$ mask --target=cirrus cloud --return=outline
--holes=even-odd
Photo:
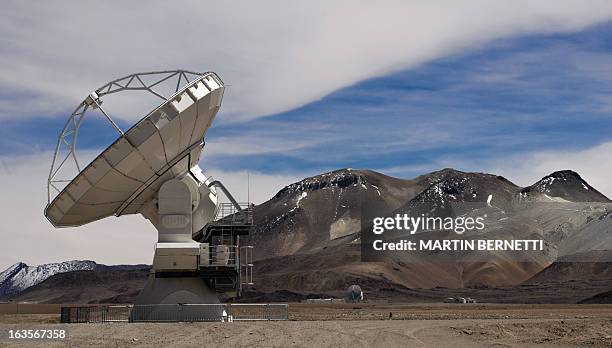
[[[272,1],[223,3],[209,1],[153,2],[99,2],[63,1],[45,2],[35,5],[16,1],[3,4],[0,29],[0,118],[11,119],[33,116],[64,114],[90,91],[111,79],[131,72],[182,67],[197,70],[213,70],[219,72],[229,86],[223,111],[233,115],[232,120],[241,120],[285,111],[318,99],[338,89],[368,78],[404,69],[502,37],[530,33],[573,31],[612,18],[612,4],[608,1],[590,1],[587,7],[583,1],[567,0],[563,1],[448,1],[434,2],[414,1],[356,2],[350,1],[294,3]],[[116,116],[131,121],[141,117],[138,113],[123,113]]]

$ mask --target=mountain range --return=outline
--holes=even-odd
[[[54,282],[58,279],[63,279],[72,278],[67,287],[80,292],[78,277],[82,279],[85,274],[112,274],[141,272],[145,278],[148,273],[150,266],[146,265],[116,265],[110,266],[99,264],[93,261],[87,260],[82,261],[74,260],[57,263],[52,263],[35,266],[29,266],[23,262],[19,262],[11,266],[0,274],[0,300],[4,300],[19,296],[29,292],[35,292],[41,288],[51,288],[56,295],[52,302],[58,303],[62,296],[66,296],[65,289],[53,286]]]
[[[279,288],[299,292],[326,292],[345,288],[352,283],[368,284],[375,293],[384,288],[433,288],[439,286],[453,288],[477,286],[514,286],[528,280],[563,256],[582,253],[581,262],[589,261],[589,252],[595,250],[612,250],[612,217],[610,200],[587,183],[577,173],[570,171],[554,172],[528,187],[520,187],[500,176],[482,173],[469,173],[447,168],[408,180],[394,178],[368,170],[343,169],[305,179],[284,188],[270,200],[256,207],[256,228],[249,241],[255,248],[259,290],[272,291]],[[491,239],[545,239],[547,252],[530,260],[515,260],[506,252],[489,253],[488,259],[476,258],[469,254],[450,262],[441,262],[425,257],[414,257],[407,252],[404,257],[369,263],[360,262],[361,213],[363,208],[385,213],[406,212],[413,216],[419,216],[422,208],[444,210],[454,203],[480,203],[493,221],[482,234]],[[452,237],[446,232],[441,232],[439,238]]]
[[[16,263],[1,273],[0,274],[0,297],[5,297],[20,293],[30,287],[38,284],[50,277],[56,274],[80,270],[94,270],[98,265],[92,261],[68,261],[60,263],[52,263],[33,267],[21,262]]]
[[[411,179],[399,179],[369,170],[342,169],[307,178],[285,187],[269,200],[255,207],[253,233],[242,242],[254,246],[255,274],[256,285],[244,294],[246,299],[263,300],[298,298],[312,294],[339,295],[351,284],[358,284],[374,298],[386,299],[423,300],[446,295],[434,289],[448,289],[451,293],[489,289],[479,295],[498,299],[499,295],[490,289],[515,289],[516,297],[527,302],[521,291],[535,287],[546,290],[540,299],[564,293],[564,301],[577,302],[594,296],[612,286],[612,201],[591,186],[577,173],[567,170],[551,173],[529,187],[520,187],[503,177],[484,173],[469,173],[448,168]],[[466,234],[467,238],[508,239],[544,239],[546,251],[527,259],[518,260],[507,252],[492,252],[483,256],[465,253],[447,263],[430,256],[405,254],[372,262],[361,262],[362,217],[364,209],[385,213],[408,213],[416,217],[425,210],[445,213],[454,204],[464,204],[471,208],[461,214],[486,214],[490,221],[485,230],[472,235]],[[41,271],[18,263],[0,274],[0,296],[34,301],[127,302],[136,295],[148,271],[141,266],[101,266],[87,261],[75,264],[41,266]],[[583,283],[579,286],[562,291],[574,277]],[[432,238],[450,238],[447,231],[436,231]],[[83,287],[81,292],[70,290],[79,278]],[[62,298],[52,295],[60,289],[66,295]]]

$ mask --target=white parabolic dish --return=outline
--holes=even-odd
[[[144,205],[152,200],[162,184],[168,180],[185,174],[193,167],[197,165],[203,148],[203,139],[221,105],[224,89],[223,81],[213,72],[199,75],[183,87],[179,89],[165,101],[137,123],[98,156],[64,187],[54,199],[49,202],[45,209],[45,215],[52,224],[57,227],[78,226],[113,215],[135,214],[140,212]],[[145,88],[145,83],[135,74],[124,78],[124,85],[112,82],[97,90],[82,102],[80,106],[84,111],[89,107],[100,107],[97,97],[106,93],[101,89],[108,88],[107,92],[115,85],[127,90],[137,79]],[[50,184],[55,173],[52,165]]]

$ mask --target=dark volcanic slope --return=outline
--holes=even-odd
[[[420,213],[425,213],[444,214],[445,208],[449,208],[452,203],[481,203],[488,202],[492,205],[505,209],[509,207],[519,192],[520,188],[508,180],[501,176],[482,173],[469,173],[448,168],[435,172],[419,177],[420,178],[428,181],[430,185],[399,210],[404,211],[409,211],[414,215],[420,215]]]
[[[547,184],[535,184],[527,191],[500,176],[482,173],[472,173],[449,169],[429,173],[410,180],[395,179],[372,171],[344,169],[304,179],[281,190],[270,200],[256,207],[255,216],[256,229],[249,242],[255,247],[256,277],[261,280],[258,286],[260,290],[273,291],[281,289],[294,291],[324,292],[342,289],[348,284],[357,282],[370,290],[400,287],[433,287],[496,286],[515,285],[531,278],[547,266],[561,253],[577,249],[571,246],[556,244],[588,233],[583,231],[585,226],[593,230],[588,239],[597,241],[596,246],[605,246],[608,237],[590,215],[605,214],[605,207],[585,205],[581,201],[589,198],[604,200],[592,187],[584,183],[591,196],[579,195],[577,185],[584,189],[582,179],[571,180],[568,171],[551,174]],[[481,258],[465,258],[444,265],[429,258],[419,259],[401,259],[375,263],[361,262],[359,249],[361,209],[367,203],[367,208],[382,212],[406,212],[412,215],[419,214],[419,208],[445,208],[456,203],[474,203],[473,207],[481,207],[492,217],[490,238],[544,238],[550,243],[547,254],[539,256],[529,262],[516,262],[510,253],[493,254],[483,262]],[[519,199],[529,192],[534,195],[563,196],[567,202],[546,200],[546,204]],[[565,238],[550,238],[560,226],[565,226]],[[588,272],[600,274],[597,268]],[[563,277],[560,273],[550,277]],[[567,173],[561,179],[559,173]]]
[[[562,282],[582,280],[612,280],[612,250],[596,250],[594,251],[586,252],[565,256],[560,258],[531,278],[526,283],[532,284],[537,283],[558,282]]]
[[[255,208],[255,219],[256,229],[248,241],[255,246],[255,260],[310,251],[344,241],[341,239],[359,232],[362,204],[367,203],[367,208],[386,213],[411,206],[421,206],[422,202],[443,206],[450,202],[486,202],[491,195],[491,204],[504,209],[518,195],[520,188],[501,176],[479,173],[468,173],[450,169],[433,172],[410,180],[397,179],[373,171],[365,170],[342,169],[308,178],[290,185],[281,190],[271,199]]]
[[[255,208],[254,218],[256,227],[249,240],[251,244],[256,245],[254,259],[260,259],[313,251],[341,241],[360,231],[361,206],[364,201],[384,211],[392,211],[427,187],[428,182],[422,179],[410,180],[396,179],[373,171],[365,170],[342,169],[305,179],[290,185],[281,190],[271,199]]]
[[[582,300],[577,303],[586,304],[612,304],[612,291],[605,291],[607,292],[600,293]]]
[[[534,184],[522,190],[520,194],[530,196],[536,194],[545,194],[551,197],[559,197],[572,202],[612,202],[607,197],[592,187],[576,172],[569,170],[565,170],[555,172],[543,178]]]

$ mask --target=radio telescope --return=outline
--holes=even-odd
[[[135,302],[141,304],[186,303],[218,303],[216,291],[238,296],[243,285],[252,283],[252,248],[239,243],[240,235],[248,235],[252,225],[252,213],[249,204],[240,205],[220,181],[205,176],[198,164],[204,145],[204,138],[221,105],[224,89],[223,81],[213,72],[201,74],[183,70],[134,73],[112,81],[93,91],[80,103],[69,117],[59,136],[48,179],[48,203],[45,209],[45,217],[56,227],[72,227],[82,225],[114,215],[140,214],[150,221],[158,232],[151,276]],[[160,104],[125,132],[119,126],[102,105],[111,95],[128,94],[135,91],[147,93],[161,100]],[[100,113],[118,134],[118,138],[83,168],[77,152],[77,142],[83,121],[93,112]],[[219,203],[219,189],[232,203]],[[76,175],[67,174],[69,167],[75,168]]]

